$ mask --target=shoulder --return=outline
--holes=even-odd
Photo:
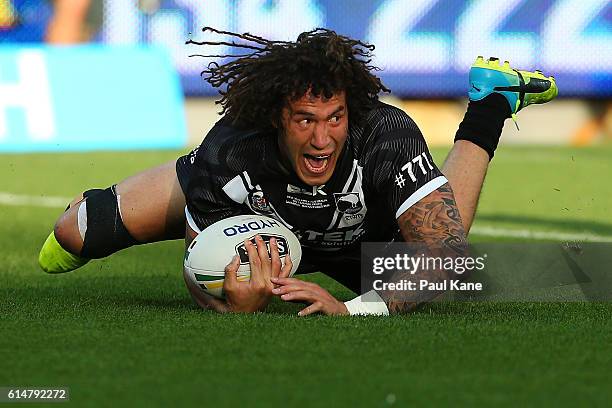
[[[201,145],[201,147],[215,148],[238,144],[251,145],[256,146],[258,141],[265,135],[258,130],[232,123],[231,121],[224,117],[215,123],[215,124],[205,136]]]
[[[394,106],[381,102],[379,102],[375,108],[370,111],[365,120],[364,126],[364,130],[369,130],[373,133],[378,134],[392,132],[396,130],[405,129],[418,130],[418,127],[412,118],[403,110]]]
[[[350,135],[355,153],[362,163],[370,158],[373,152],[382,149],[389,149],[399,151],[406,144],[412,144],[416,142],[424,142],[423,137],[416,123],[406,112],[401,109],[385,103],[379,102],[376,107],[369,112],[361,126],[351,126]]]
[[[197,152],[196,163],[200,166],[218,165],[224,167],[231,172],[241,171],[248,167],[250,163],[260,160],[270,139],[270,135],[251,128],[246,127],[231,123],[227,118],[221,118],[206,135]]]

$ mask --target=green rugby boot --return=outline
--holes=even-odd
[[[477,101],[482,99],[494,92],[503,95],[509,103],[512,117],[516,121],[516,113],[527,106],[533,104],[543,104],[555,98],[558,94],[558,89],[553,76],[546,77],[538,70],[532,72],[513,69],[507,60],[501,65],[499,59],[492,57],[485,61],[482,56],[478,56],[469,73],[470,89],[468,93],[470,100]]]

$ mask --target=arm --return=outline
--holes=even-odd
[[[427,256],[452,257],[452,258],[465,256],[467,252],[467,244],[466,235],[451,187],[446,183],[416,203],[402,214],[397,220],[404,242],[416,242],[423,243],[428,250]],[[432,292],[428,293],[415,293],[416,297],[411,301],[403,294],[391,292],[384,295],[390,313],[401,313],[411,311],[423,302],[431,300],[436,295]],[[450,278],[452,271],[436,270],[432,271],[426,271],[412,275],[408,272],[397,272],[393,280],[426,278],[431,282],[440,282]]]
[[[400,214],[397,221],[404,242],[413,244],[408,252],[413,252],[418,249],[418,255],[422,254],[428,257],[438,257],[443,259],[461,257],[467,253],[467,244],[461,218],[450,185],[445,183],[427,195]],[[418,306],[435,298],[442,291],[423,290],[401,291],[379,291],[372,290],[346,303],[351,314],[386,315],[390,313],[404,313],[412,311]],[[391,277],[390,282],[415,282],[417,289],[421,279],[426,280],[430,283],[437,283],[460,277],[451,270],[443,270],[396,271]]]

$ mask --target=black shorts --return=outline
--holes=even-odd
[[[317,272],[321,272],[345,286],[357,294],[361,294],[361,275],[360,256],[361,258],[360,243],[353,248],[330,252],[312,251],[304,248],[302,258],[296,274],[303,274]]]

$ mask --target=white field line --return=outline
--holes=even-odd
[[[65,208],[72,199],[72,198],[48,196],[43,196],[23,195],[4,192],[0,192],[0,205],[17,206],[29,206],[38,207],[61,208]]]
[[[543,231],[519,229],[513,229],[484,226],[473,226],[469,232],[480,236],[503,237],[531,239],[540,239],[560,241],[602,242],[612,242],[612,236],[608,236],[588,233],[580,233],[553,231]]]
[[[522,229],[514,229],[475,225],[471,228],[470,233],[481,236],[500,237],[531,239],[538,239],[568,241],[599,242],[612,242],[612,236],[601,235],[588,233],[577,233],[554,231],[542,231]],[[0,205],[17,206],[50,207],[48,208],[65,208],[72,199],[65,197],[23,195],[4,192],[0,192]]]

